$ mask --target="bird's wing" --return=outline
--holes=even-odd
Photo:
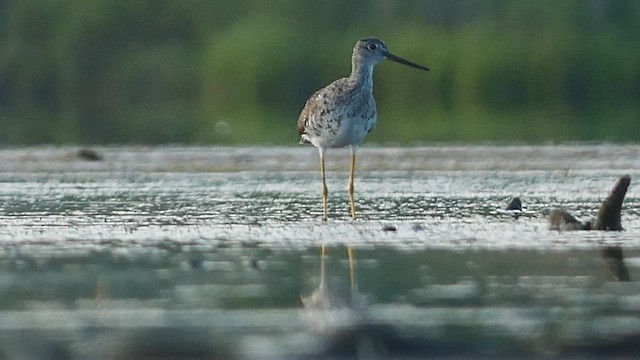
[[[350,87],[346,86],[347,78],[341,78],[322,88],[315,92],[306,102],[298,118],[297,124],[298,132],[301,136],[306,133],[306,128],[309,123],[315,116],[322,115],[323,111],[327,112],[331,112],[335,106],[342,101],[342,98],[346,96],[346,90]]]
[[[312,114],[316,112],[316,109],[319,103],[318,99],[318,95],[319,91],[311,96],[306,102],[298,118],[297,125],[298,133],[301,137],[306,131],[306,127]]]

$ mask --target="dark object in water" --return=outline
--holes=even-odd
[[[99,153],[94,150],[86,148],[81,148],[77,153],[78,158],[89,161],[99,161],[103,160],[103,157]]]
[[[393,225],[386,225],[383,227],[383,231],[386,232],[396,232],[397,230],[397,228]]]
[[[520,197],[514,197],[510,202],[506,208],[506,210],[510,211],[517,210],[522,210],[522,204],[520,199],[518,198]]]
[[[522,214],[522,203],[519,197],[514,197],[509,203],[505,209],[507,213],[517,220]]]
[[[252,257],[249,263],[251,268],[256,270],[260,270],[261,267],[260,266],[258,259],[254,257],[253,259]]]
[[[622,204],[628,188],[630,184],[630,175],[623,175],[617,182],[608,197],[602,203],[594,222],[590,221],[581,222],[572,215],[563,209],[557,209],[552,211],[549,217],[549,221],[550,229],[555,230],[596,230],[619,231],[623,230],[621,223],[621,214]]]
[[[549,226],[551,230],[567,231],[576,230],[591,230],[592,225],[592,221],[589,220],[584,222],[580,221],[564,209],[554,209],[549,216]]]
[[[591,221],[581,222],[572,215],[563,209],[557,209],[552,211],[549,218],[550,229],[559,230],[593,230],[616,231],[622,231],[621,220],[621,214],[622,204],[628,188],[630,184],[630,175],[623,175],[617,182],[609,195],[602,203],[599,209],[596,219],[593,223]],[[617,280],[625,282],[630,281],[630,274],[624,262],[624,255],[621,246],[606,246],[600,250],[601,255],[605,261],[609,270]]]
[[[190,257],[188,260],[188,262],[192,269],[197,270],[202,270],[204,261],[202,257],[197,257],[193,256],[195,257]]]
[[[630,184],[630,175],[625,175],[620,178],[607,198],[602,203],[597,216],[593,229],[596,230],[603,230],[622,231],[623,229],[621,225],[621,214],[622,204],[628,188]]]

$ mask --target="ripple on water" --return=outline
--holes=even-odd
[[[38,348],[70,351],[78,358],[96,357],[96,344],[108,338],[113,349],[145,336],[150,329],[206,334],[206,339],[229,339],[220,352],[246,358],[293,358],[343,356],[341,340],[368,336],[372,344],[402,358],[466,356],[494,354],[512,357],[570,355],[617,349],[636,355],[631,346],[639,336],[640,209],[633,180],[623,207],[623,232],[560,232],[548,230],[546,218],[552,207],[564,207],[583,220],[593,216],[615,180],[625,172],[639,179],[638,146],[590,145],[529,147],[443,146],[412,148],[363,148],[355,190],[360,219],[350,220],[346,190],[348,151],[333,151],[329,157],[330,223],[322,225],[317,152],[311,148],[106,147],[97,149],[104,160],[92,162],[76,160],[77,148],[29,148],[0,150],[0,294],[0,348],[4,355],[34,355]],[[330,294],[362,307],[367,298],[366,311],[339,309],[350,320],[341,338],[312,332],[301,313],[301,297],[319,289],[321,278]],[[14,334],[27,331],[42,341],[41,347],[23,345]],[[519,218],[504,209],[515,195],[524,202]],[[321,275],[320,245],[327,246],[325,275]],[[346,246],[355,247],[355,268],[349,263]],[[622,268],[630,278],[620,283]]]

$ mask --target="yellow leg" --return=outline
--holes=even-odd
[[[324,149],[320,149],[321,170],[322,178],[322,191],[323,213],[323,223],[327,223],[328,217],[328,191],[326,183],[325,166],[324,153]]]
[[[347,248],[349,262],[350,276],[351,288],[352,292],[357,290],[356,284],[355,255],[355,250],[353,247],[349,246]]]
[[[356,219],[356,211],[354,197],[354,189],[355,167],[355,163],[356,157],[355,152],[355,148],[351,148],[351,157],[350,172],[348,188],[348,192],[350,204],[350,208],[353,221]]]

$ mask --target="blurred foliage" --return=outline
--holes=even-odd
[[[321,86],[349,73],[351,48],[360,36],[377,36],[385,40],[394,53],[432,68],[428,74],[388,62],[376,67],[375,93],[379,107],[379,124],[369,142],[408,144],[438,141],[640,141],[640,2],[629,0],[506,1],[494,0],[263,1],[129,0],[0,0],[0,142],[6,144],[63,143],[137,143],[296,144],[296,118],[307,97]]]

